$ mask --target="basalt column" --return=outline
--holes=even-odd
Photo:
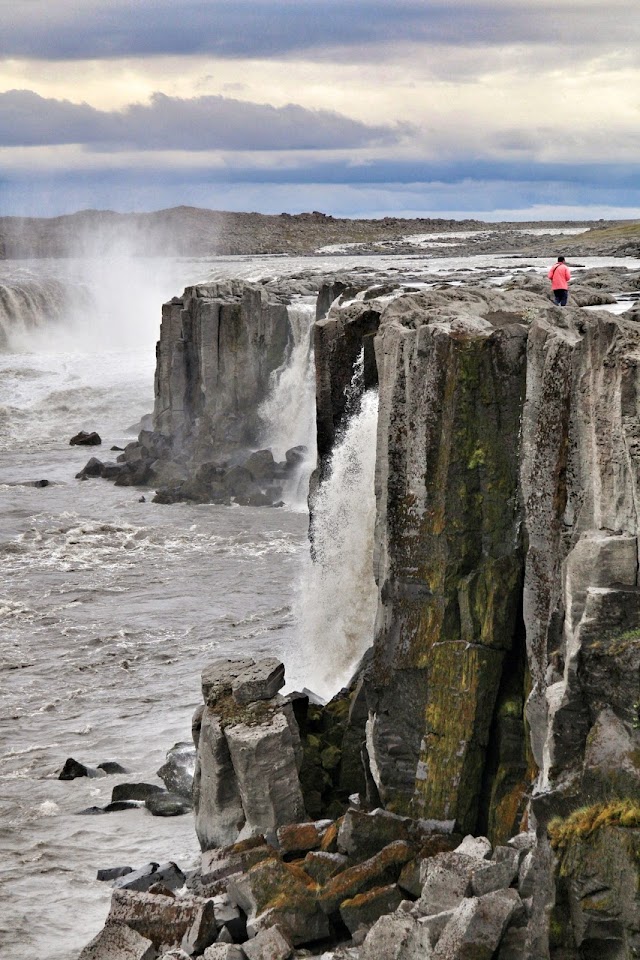
[[[506,657],[513,643],[522,584],[523,560],[519,490],[519,438],[526,377],[526,323],[509,295],[494,295],[471,305],[433,294],[400,298],[385,310],[375,346],[380,386],[377,478],[378,515],[374,566],[380,592],[373,667],[366,685],[370,709],[367,743],[371,769],[385,806],[425,817],[456,821],[465,832],[476,829],[488,739]]]

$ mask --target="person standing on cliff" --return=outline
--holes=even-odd
[[[571,275],[569,270],[566,265],[564,256],[559,256],[556,264],[548,271],[548,278],[551,280],[552,292],[554,296],[555,304],[562,307],[566,306],[568,298],[568,288]]]

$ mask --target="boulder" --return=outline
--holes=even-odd
[[[295,467],[304,462],[308,452],[308,448],[303,445],[298,445],[288,449],[285,453],[285,460],[288,467]]]
[[[490,841],[484,837],[475,837],[468,835],[463,840],[461,844],[455,848],[455,853],[476,858],[482,860],[490,860],[492,853],[492,847]]]
[[[253,452],[244,463],[244,468],[249,471],[254,480],[259,483],[264,483],[272,480],[275,474],[276,466],[271,449],[265,449]]]
[[[202,904],[202,900],[190,896],[176,897],[122,889],[117,889],[113,892],[107,924],[117,923],[126,925],[151,941],[157,949],[161,946],[180,946],[183,937],[193,924]]]
[[[181,742],[176,744],[167,752],[165,762],[157,772],[157,776],[164,782],[167,790],[172,793],[177,794],[191,800],[193,785],[193,779],[196,757],[196,750],[192,743]]]
[[[231,497],[246,497],[261,493],[261,489],[257,484],[249,470],[244,467],[236,466],[228,470],[223,479],[223,484]]]
[[[75,475],[75,479],[84,479],[90,477],[99,477],[103,466],[102,461],[95,457],[91,457],[87,463],[80,472]]]
[[[281,929],[277,924],[267,929],[260,930],[255,937],[243,944],[243,950],[248,960],[287,960],[293,954],[293,945],[286,931]]]
[[[328,920],[319,908],[315,895],[315,885],[305,872],[292,864],[286,864],[275,858],[259,862],[245,874],[229,879],[227,890],[230,900],[244,910],[248,917],[247,930],[249,937],[255,936],[260,930],[277,925],[286,930],[295,946],[327,937],[329,933]]]
[[[156,960],[158,954],[153,942],[125,924],[112,922],[106,925],[95,938],[86,945],[79,955],[78,960]]]
[[[144,806],[153,816],[166,817],[180,816],[191,812],[193,808],[191,800],[186,798],[182,795],[168,792],[164,792],[150,796],[146,801]]]
[[[96,879],[99,881],[111,881],[127,875],[133,872],[133,868],[129,866],[124,866],[120,867],[98,869]]]
[[[231,693],[233,683],[242,672],[256,664],[252,658],[219,658],[206,665],[201,674],[202,693],[205,704],[209,706],[214,706],[217,700],[226,694]]]
[[[465,899],[456,910],[444,929],[433,952],[434,960],[491,960],[513,915],[522,905],[516,890],[504,890],[490,893],[482,897]]]
[[[105,761],[97,764],[97,769],[103,770],[107,775],[124,774],[129,772],[126,768],[116,761]]]
[[[69,440],[69,445],[79,445],[88,446],[101,445],[102,441],[98,433],[94,431],[90,432],[85,431],[81,431]]]
[[[155,784],[141,783],[122,783],[114,786],[112,790],[112,802],[129,800],[140,801],[145,801],[152,796],[165,793],[164,788]]]
[[[213,899],[208,899],[201,904],[191,925],[185,934],[182,941],[182,947],[186,953],[190,955],[203,953],[206,948],[216,942],[219,927],[215,915],[215,907]]]
[[[342,819],[337,840],[339,851],[358,860],[367,859],[392,842],[399,840],[407,842],[411,839],[411,820],[380,809],[370,813],[349,809]]]
[[[236,945],[223,943],[216,943],[206,949],[203,955],[204,960],[245,960],[245,954],[241,947]]]
[[[95,778],[102,775],[92,768],[86,766],[73,758],[68,758],[65,763],[58,777],[59,780],[71,780],[84,777]]]
[[[471,890],[474,896],[480,897],[491,892],[510,887],[517,875],[517,866],[513,860],[505,860],[501,862],[483,862],[474,869],[471,876]]]
[[[318,893],[318,901],[323,911],[329,915],[335,913],[343,902],[369,890],[374,887],[396,882],[403,866],[412,856],[411,846],[401,841],[396,841],[386,847],[373,857],[355,866],[350,867],[328,880]]]
[[[108,803],[104,808],[104,812],[107,813],[138,809],[144,805],[143,801],[131,800],[119,800]]]
[[[339,853],[332,853],[321,851],[311,851],[305,856],[302,867],[316,883],[323,885],[332,877],[345,870],[350,864],[349,858]]]
[[[432,956],[428,932],[412,917],[406,913],[401,911],[380,917],[368,933],[361,948],[361,960],[428,960]]]
[[[403,899],[403,895],[396,884],[393,884],[374,888],[342,902],[339,909],[340,916],[352,935],[358,930],[364,928],[370,928],[382,915],[393,913],[399,906]]]
[[[285,683],[284,672],[284,665],[275,658],[266,658],[256,662],[242,671],[232,682],[232,692],[234,700],[238,703],[247,703],[255,701],[272,699]]]
[[[185,876],[178,866],[172,861],[164,864],[150,863],[139,869],[126,874],[115,880],[114,888],[126,890],[145,892],[154,884],[161,883],[170,890],[180,889],[185,884]]]
[[[455,853],[439,854],[422,862],[421,870],[422,892],[417,906],[423,915],[435,914],[458,906],[461,900],[470,893],[471,878],[478,865],[478,858]]]
[[[276,834],[281,855],[294,854],[300,855],[312,850],[319,848],[323,837],[332,821],[325,820],[321,821],[289,824],[278,828]]]

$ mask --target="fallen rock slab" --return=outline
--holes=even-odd
[[[202,904],[202,900],[191,896],[177,897],[123,889],[116,889],[113,894],[107,924],[125,924],[152,942],[156,948],[163,946],[175,946],[180,947],[183,937],[193,924]]]
[[[402,911],[381,917],[368,933],[361,948],[361,960],[428,960],[432,956],[428,933],[415,919]]]
[[[245,960],[246,955],[241,947],[236,945],[230,944],[217,943],[207,948],[203,954],[204,960]]]
[[[374,887],[397,881],[402,867],[412,856],[412,848],[401,840],[387,846],[375,856],[364,862],[345,870],[329,880],[318,894],[318,901],[325,914],[333,914],[344,901],[352,898]]]
[[[403,900],[403,895],[396,884],[374,888],[353,898],[343,901],[339,908],[340,916],[352,935],[362,928],[369,928],[383,915],[393,913]]]
[[[84,947],[77,960],[156,960],[158,953],[152,942],[125,924],[115,923],[108,923],[92,941]]]
[[[232,682],[232,693],[236,703],[246,703],[263,700],[271,700],[284,685],[285,681],[285,669],[283,663],[275,658],[263,658],[241,672]]]
[[[170,890],[180,889],[185,883],[185,875],[175,863],[169,862],[161,865],[153,862],[139,869],[122,876],[115,881],[114,888],[119,889],[143,892],[148,890],[153,884],[160,883]]]
[[[293,945],[287,934],[278,925],[262,930],[252,939],[243,944],[243,950],[248,960],[287,960],[293,954]]]
[[[256,865],[246,874],[230,878],[227,889],[228,898],[243,910],[248,916],[247,931],[249,936],[255,936],[262,929],[277,925],[286,930],[295,946],[322,939],[329,935],[329,926],[327,918],[320,909],[315,894],[315,886],[306,873],[297,866],[284,863],[274,857]]]
[[[456,910],[441,934],[433,954],[434,960],[491,960],[512,917],[522,904],[516,890],[504,890],[491,893],[479,898],[469,898],[464,900]]]
[[[210,899],[202,903],[192,924],[185,934],[182,941],[182,949],[190,955],[203,953],[205,949],[216,941],[219,927],[216,918],[214,901]]]

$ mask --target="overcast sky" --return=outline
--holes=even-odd
[[[319,210],[339,216],[479,216],[485,219],[640,217],[640,10],[632,0],[567,0],[551,3],[522,0],[275,0],[0,0],[0,214],[49,216],[81,209],[152,210],[181,204],[271,213]]]

